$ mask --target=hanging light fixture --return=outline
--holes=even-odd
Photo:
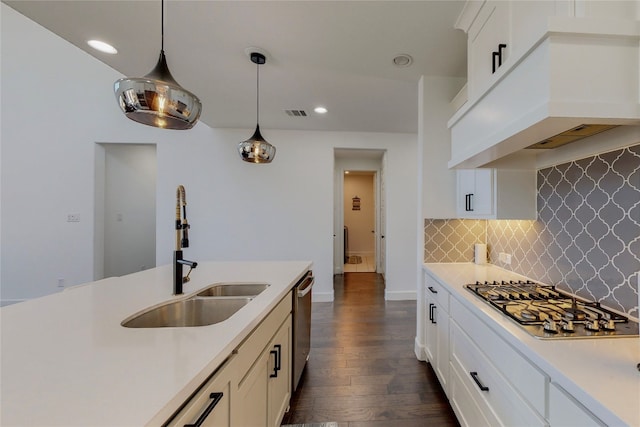
[[[123,78],[116,81],[114,85],[115,94],[120,107],[127,117],[137,122],[147,125],[161,128],[183,130],[192,128],[199,118],[201,111],[201,103],[197,96],[183,88],[176,82],[169,71],[164,51],[164,0],[161,2],[161,50],[159,59],[154,69],[142,78]]]
[[[257,65],[257,86],[256,119],[257,125],[254,133],[249,139],[239,143],[238,150],[242,160],[252,163],[270,163],[274,157],[276,152],[276,148],[264,139],[261,134],[259,126],[259,66],[266,63],[266,56],[258,52],[250,52],[250,60]]]

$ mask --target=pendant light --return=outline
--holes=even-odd
[[[257,86],[256,119],[257,125],[254,133],[249,139],[239,143],[238,150],[242,160],[252,163],[270,163],[273,159],[276,152],[276,148],[264,139],[261,134],[259,126],[259,66],[266,63],[266,56],[258,52],[251,52],[250,57],[251,61],[257,65]]]
[[[142,78],[123,78],[116,81],[114,85],[115,94],[121,109],[129,119],[147,125],[161,128],[183,130],[192,128],[199,118],[201,111],[201,103],[197,96],[183,88],[176,82],[169,71],[164,51],[164,0],[161,1],[161,50],[159,59],[154,69]]]

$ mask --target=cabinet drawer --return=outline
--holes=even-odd
[[[495,416],[502,425],[542,426],[546,425],[544,419],[539,415],[515,392],[513,388],[481,351],[456,324],[451,324],[451,363],[458,371],[461,380],[480,407],[488,418]],[[540,390],[544,393],[544,389]]]
[[[492,331],[489,327],[467,309],[456,298],[451,298],[450,313],[452,320],[460,326],[469,338],[495,366],[499,367],[502,374],[509,382],[512,387],[523,396],[528,403],[540,414],[545,414],[545,391],[548,380],[547,376],[540,371],[513,348]]]
[[[223,368],[204,384],[202,387],[167,425],[176,427],[195,424],[197,420],[202,419],[202,426],[219,427],[227,427],[231,426],[231,398],[230,398],[232,373],[234,368],[232,363],[227,362],[223,366]]]
[[[450,402],[462,427],[474,427],[497,426],[499,423],[493,412],[484,410],[480,408],[486,406],[481,401],[477,401],[475,396],[464,379],[465,373],[461,372],[458,364],[452,362],[450,366]]]
[[[448,312],[449,310],[449,292],[435,279],[429,275],[430,274],[425,273],[425,294],[430,295],[434,299],[438,306]]]
[[[549,388],[549,421],[552,426],[578,427],[599,426],[607,425],[603,423],[593,415],[583,406],[561,388],[555,384],[552,383]]]

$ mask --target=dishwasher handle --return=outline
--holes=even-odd
[[[302,298],[306,296],[311,290],[315,280],[314,276],[308,276],[305,281],[297,287],[296,286],[297,292],[297,296],[298,298]],[[306,282],[306,286],[304,286],[305,284]]]

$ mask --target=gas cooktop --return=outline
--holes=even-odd
[[[545,339],[602,338],[637,337],[639,333],[638,323],[624,316],[603,307],[597,302],[584,300],[550,286],[528,281],[477,282],[464,287],[507,316],[536,338]]]

